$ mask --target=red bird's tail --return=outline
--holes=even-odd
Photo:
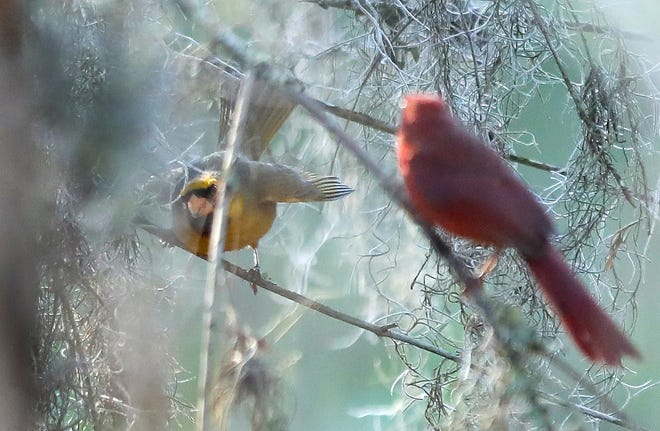
[[[602,362],[608,365],[621,366],[621,359],[625,354],[639,359],[639,354],[626,336],[591,296],[566,263],[560,252],[548,244],[546,248],[546,252],[536,257],[524,257],[538,283],[569,333],[583,353],[595,362]]]

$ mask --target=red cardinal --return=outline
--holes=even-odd
[[[591,361],[620,366],[623,355],[640,356],[629,340],[590,295],[565,262],[561,253],[551,245],[553,226],[543,207],[500,156],[453,118],[444,102],[438,96],[416,95],[405,97],[401,125],[397,133],[399,166],[409,193],[413,206],[426,221],[456,235],[499,248],[514,247],[525,260],[549,301],[578,346]]]

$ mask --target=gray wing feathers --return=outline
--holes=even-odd
[[[303,172],[302,175],[307,181],[313,184],[316,189],[322,193],[322,198],[318,200],[329,201],[339,199],[353,192],[353,189],[341,183],[338,177],[332,176],[321,176],[317,174],[307,172]]]
[[[252,179],[259,182],[262,194],[261,199],[276,202],[291,202],[324,201],[336,200],[351,193],[353,189],[341,183],[337,177],[331,176],[322,176],[301,171],[287,166],[256,162],[250,162]]]
[[[336,176],[324,176],[299,170],[288,166],[255,161],[250,160],[244,157],[237,156],[233,174],[239,177],[238,182],[244,187],[248,187],[258,194],[258,199],[273,202],[292,202],[329,201],[341,198],[351,193],[353,189],[341,183]],[[223,165],[224,151],[219,151],[208,155],[191,163],[186,168],[182,166],[173,170],[169,174],[180,189],[184,181],[195,177],[204,171],[220,171]]]

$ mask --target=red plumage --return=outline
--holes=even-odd
[[[456,235],[499,248],[514,247],[524,258],[553,308],[578,346],[592,361],[621,366],[621,358],[625,355],[640,357],[634,346],[589,294],[565,262],[561,253],[551,245],[552,223],[541,204],[499,155],[452,117],[443,101],[437,96],[418,95],[406,97],[400,127],[397,134],[399,167],[403,176],[413,206],[425,220]]]

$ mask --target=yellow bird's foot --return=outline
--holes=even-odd
[[[248,271],[249,274],[251,278],[262,278],[262,276],[260,270],[260,266],[256,265]],[[257,288],[258,286],[253,282],[252,281],[250,285],[255,295],[257,294]]]
[[[249,271],[251,275],[255,277],[256,278],[262,278],[262,276],[260,270],[259,259],[256,245],[254,246],[249,246],[252,250],[253,254],[253,258],[254,264],[253,268]],[[253,282],[251,285],[254,294],[256,295],[257,293],[257,285]]]

